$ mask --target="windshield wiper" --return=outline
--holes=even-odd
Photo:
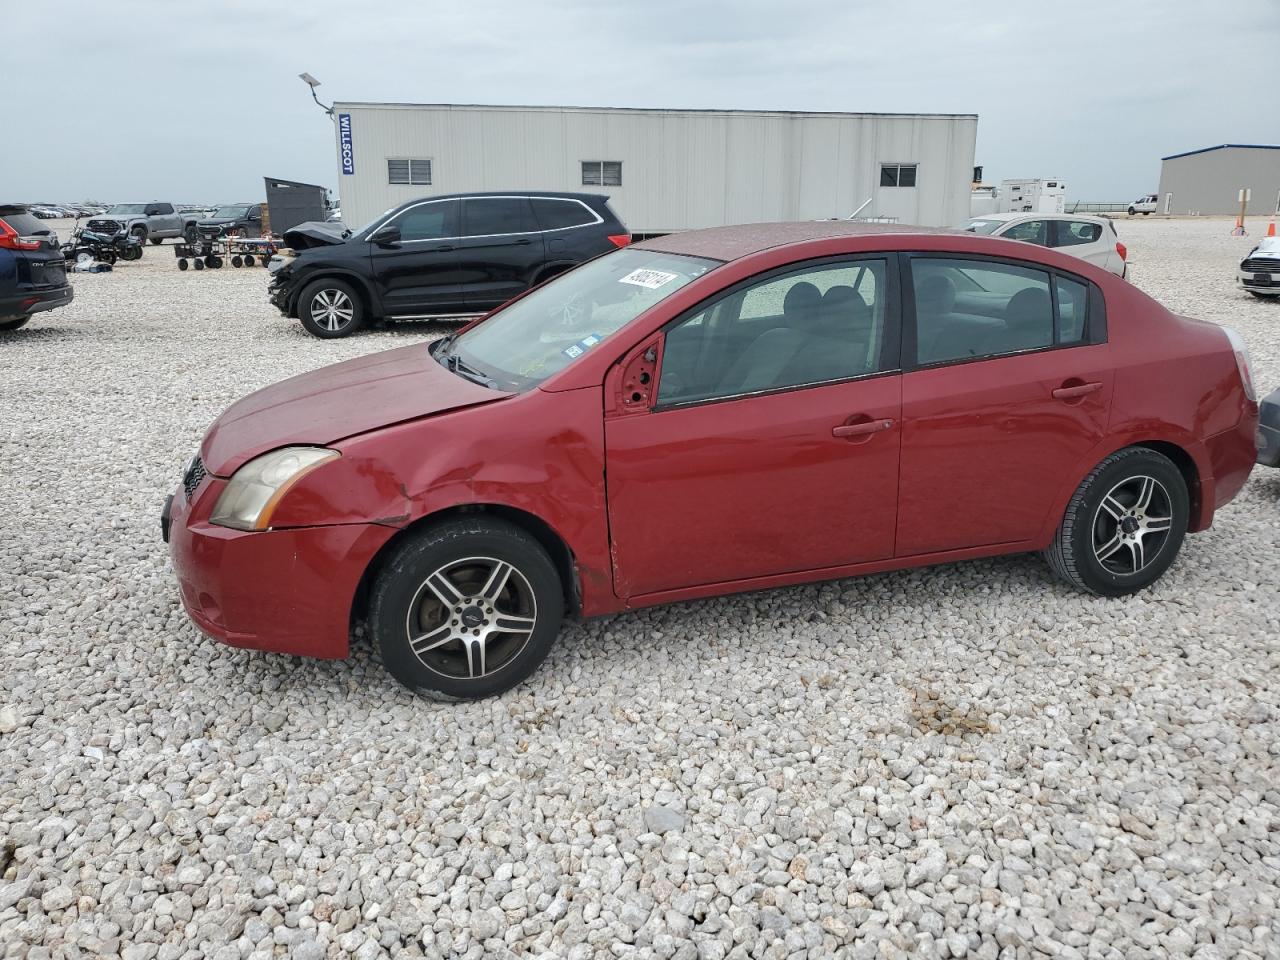
[[[456,354],[452,353],[452,346],[457,335],[453,334],[439,340],[434,353],[434,358],[452,372],[466,379],[491,389],[497,389],[496,382],[465,362]]]

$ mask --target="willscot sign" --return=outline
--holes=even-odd
[[[340,139],[340,147],[342,170],[343,175],[354,175],[354,160],[351,115],[343,113],[338,115],[338,123]]]

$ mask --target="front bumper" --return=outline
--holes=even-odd
[[[1276,270],[1270,273],[1238,270],[1238,283],[1251,292],[1268,296],[1280,296],[1280,261],[1276,261]]]
[[[268,295],[271,303],[286,317],[291,316],[290,309],[290,302],[292,291],[292,284],[279,278],[278,274],[274,274],[272,281],[268,289]]]
[[[1257,464],[1272,467],[1280,467],[1280,388],[1265,397],[1260,406],[1257,439],[1258,450],[1257,457]]]
[[[376,524],[351,524],[245,532],[209,524],[207,518],[226,481],[210,477],[199,483],[189,504],[181,486],[166,500],[161,521],[162,535],[166,535],[185,610],[200,630],[218,641],[236,647],[322,658],[342,658],[348,655],[352,608],[364,573],[377,551],[396,531]]]
[[[18,317],[59,308],[72,302],[74,294],[72,286],[68,283],[62,286],[49,289],[20,291],[16,296],[0,298],[0,320]]]

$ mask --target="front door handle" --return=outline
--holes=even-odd
[[[846,438],[869,435],[891,429],[895,421],[891,419],[879,419],[850,424],[846,423],[832,428],[832,436],[839,438]]]
[[[1064,400],[1078,399],[1101,389],[1103,385],[1100,381],[1067,386],[1063,386],[1052,390],[1052,395],[1055,399]]]
[[[452,251],[456,248],[452,245],[447,244],[432,248],[427,252],[445,252]]]
[[[513,241],[513,245],[528,245],[532,242],[527,238]]]

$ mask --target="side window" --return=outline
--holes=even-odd
[[[1048,247],[1048,222],[1041,220],[1033,220],[1017,224],[1010,228],[1001,235],[1003,238],[1024,241]]]
[[[519,197],[502,197],[498,198],[476,198],[463,201],[464,235],[473,237],[533,232],[538,229],[528,198]]]
[[[1100,238],[1102,231],[1101,225],[1083,221],[1075,221],[1061,220],[1056,223],[1057,247],[1069,246],[1092,243]]]
[[[859,260],[822,264],[770,277],[722,296],[667,331],[659,383],[658,404],[705,401],[863,376],[880,371],[886,330],[886,261]]]
[[[917,363],[926,364],[986,357],[1044,348],[1054,344],[1054,312],[1051,297],[1051,279],[1048,272],[994,262],[918,257],[912,259],[912,280],[916,306]]]
[[[1054,277],[1055,297],[1059,321],[1057,342],[1061,344],[1082,343],[1085,339],[1087,310],[1088,306],[1088,288],[1086,284],[1061,277]]]
[[[411,208],[400,214],[392,223],[400,228],[402,241],[429,240],[459,236],[458,226],[460,201],[450,200],[422,204]]]
[[[544,198],[532,198],[532,204],[540,229],[547,231],[596,223],[596,217],[581,203],[575,200]]]
[[[170,215],[174,213],[174,209],[172,203],[160,203],[155,205],[154,214],[159,215]]]

